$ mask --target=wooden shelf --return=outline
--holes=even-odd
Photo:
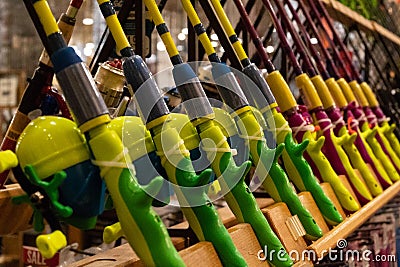
[[[25,194],[18,184],[13,184],[11,185],[6,185],[5,189],[0,189],[0,209],[2,214],[0,218],[0,236],[12,234],[21,231],[23,231],[31,227],[29,223],[33,212],[32,208],[26,203],[20,205],[16,205],[12,203],[12,198],[18,196]]]
[[[377,33],[387,39],[400,46],[400,37],[385,28],[376,22],[371,20],[367,19],[358,13],[352,10],[338,1],[334,0],[321,0],[326,6],[331,17],[336,20],[348,26],[353,26],[351,25],[357,24],[362,31],[367,32],[373,33]]]
[[[308,249],[315,251],[316,254],[319,258],[323,253],[327,253],[331,249],[335,248],[338,240],[346,238],[365,222],[376,212],[400,192],[400,181],[397,182],[384,191],[383,193],[375,198],[360,209],[360,210],[348,217],[341,223],[326,234],[321,238],[309,246]]]

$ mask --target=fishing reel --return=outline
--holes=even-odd
[[[90,153],[84,137],[73,121],[61,117],[49,116],[42,116],[34,120],[25,128],[17,142],[16,151],[20,166],[24,171],[30,183],[40,189],[30,196],[25,195],[14,199],[15,203],[29,202],[34,208],[34,229],[39,232],[44,230],[43,214],[49,212],[54,214],[57,219],[84,230],[94,228],[97,220],[97,216],[103,212],[105,200],[105,184],[101,178],[98,167],[93,165],[90,159]],[[40,235],[36,240],[38,248],[45,258],[51,258],[60,249],[66,245],[65,235],[58,229],[52,229],[54,233],[47,235]],[[41,210],[35,207],[42,207]]]
[[[102,96],[105,103],[113,117],[117,117],[123,115],[126,110],[131,97],[133,96],[133,92],[127,93],[127,87],[125,87],[125,77],[122,70],[122,63],[120,59],[115,59],[112,61],[107,61],[101,64],[98,69],[94,77],[97,87]]]
[[[140,185],[148,185],[156,176],[161,176],[167,179],[167,175],[161,164],[161,160],[158,156],[152,139],[150,133],[143,124],[141,118],[136,116],[122,116],[112,120],[107,127],[117,133],[124,145],[128,150],[129,155],[135,167],[136,176]],[[152,205],[156,207],[160,207],[168,204],[170,195],[173,194],[166,180],[165,179],[161,189],[155,196],[151,196],[154,198]]]
[[[39,108],[41,111],[41,115],[56,115],[60,113],[61,111],[61,116],[65,118],[73,120],[72,119],[72,117],[64,98],[58,91],[55,87],[48,85],[49,86],[45,86],[42,88],[41,97],[41,102],[39,106]]]

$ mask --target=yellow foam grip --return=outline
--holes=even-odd
[[[310,79],[314,85],[322,103],[324,108],[327,109],[332,107],[336,104],[335,103],[332,97],[326,84],[320,75],[317,75]]]
[[[346,107],[348,104],[348,103],[342,91],[340,86],[336,80],[334,78],[330,78],[325,81],[326,85],[327,85],[331,95],[333,98],[337,107],[342,108]]]
[[[109,28],[111,32],[116,43],[117,48],[118,52],[125,48],[130,47],[130,45],[126,36],[124,33],[122,28],[116,15],[112,15],[106,18],[105,18],[107,25]]]
[[[201,24],[201,22],[199,18],[190,1],[191,0],[181,0],[183,7],[185,10],[189,18],[192,25],[195,26]],[[201,34],[198,37],[203,46],[205,50],[207,55],[210,55],[215,53],[215,49],[212,47],[211,42],[206,33],[205,32]]]
[[[59,32],[59,29],[56,21],[46,0],[41,0],[36,2],[33,5],[36,12],[40,20],[46,34],[48,36],[54,33]]]
[[[210,55],[215,53],[215,50],[211,44],[211,42],[208,37],[206,33],[202,33],[202,34],[198,36],[198,38],[202,44],[205,51],[207,55]]]
[[[284,112],[297,106],[296,100],[295,99],[287,83],[279,71],[276,71],[269,73],[264,76],[273,93],[280,108],[282,112]]]
[[[154,0],[144,0],[144,2],[150,13],[154,23],[155,23],[156,26],[161,25],[159,24],[165,23],[161,15],[161,14],[158,9],[157,5]]]
[[[355,102],[357,102],[357,100],[350,86],[345,79],[341,78],[342,79],[337,80],[337,82],[339,85],[342,91],[344,96],[348,103]]]
[[[215,10],[222,25],[226,32],[229,37],[236,35],[236,34],[219,0],[211,0],[211,2]],[[237,42],[236,42],[232,44],[240,60],[247,59],[248,57],[241,44],[238,40]]]
[[[301,94],[302,94],[305,104],[309,110],[312,110],[318,107],[322,107],[322,103],[320,98],[319,97],[315,88],[315,87],[310,79],[307,74],[303,73],[295,78],[296,84],[299,89]]]
[[[366,82],[362,82],[360,85],[363,92],[366,97],[370,107],[375,107],[379,106],[379,102],[378,102],[374,93],[371,88]]]
[[[359,104],[363,107],[365,107],[369,105],[368,101],[363,92],[358,82],[357,81],[353,81],[349,83],[349,84],[354,94],[357,99]]]

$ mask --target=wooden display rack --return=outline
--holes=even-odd
[[[307,245],[302,236],[294,237],[288,227],[284,227],[287,222],[292,216],[284,203],[274,203],[272,199],[257,199],[259,205],[265,215],[276,233],[288,251],[293,250],[302,251],[306,249],[315,251],[315,255],[319,257],[325,252],[336,247],[337,241],[345,238],[353,232],[361,225],[368,220],[371,216],[400,192],[400,181],[398,181],[355,213],[348,217],[341,223],[329,231],[327,227],[323,225],[324,236],[310,245]],[[238,224],[233,214],[228,207],[217,210],[224,224],[228,229],[233,241],[250,266],[270,266],[264,261],[257,260],[257,252],[261,249],[249,224]],[[72,267],[111,266],[143,266],[139,259],[127,243],[118,247],[74,263]],[[188,266],[197,266],[200,258],[202,262],[202,266],[221,266],[217,255],[212,245],[207,242],[201,242],[193,246],[183,249],[179,253]],[[308,207],[315,216],[321,216],[315,205],[314,201],[308,192],[304,192],[299,194],[302,203]],[[313,266],[311,261],[296,262],[294,266]],[[173,237],[173,242],[178,249],[181,248],[182,240]],[[323,182],[322,186],[325,192],[331,195],[331,187],[327,184]],[[184,222],[173,227],[176,228],[186,228],[188,224]],[[334,198],[334,203],[338,200]]]
[[[378,210],[400,192],[400,181],[398,181],[355,213],[348,217],[340,224],[328,232],[326,226],[320,224],[324,232],[324,236],[315,242],[308,246],[302,236],[295,238],[288,227],[283,227],[292,216],[284,203],[276,203],[271,199],[257,199],[258,204],[288,251],[293,250],[301,251],[305,249],[313,250],[318,257],[322,256],[322,253],[334,248],[338,240],[345,238],[371,217]],[[29,221],[33,210],[26,204],[16,206],[11,202],[11,198],[24,193],[18,185],[10,185],[0,191],[0,205],[3,215],[0,220],[1,234],[4,235],[30,228]],[[269,266],[266,262],[258,260],[257,253],[261,249],[251,228],[248,224],[238,224],[235,217],[228,207],[218,209],[219,215],[227,228],[235,244],[250,266]],[[143,266],[140,261],[129,245],[126,244],[89,258],[76,262],[73,266]],[[188,266],[195,266],[200,258],[204,266],[220,266],[218,257],[211,243],[201,242],[188,248],[184,246],[185,242],[184,238],[172,238],[174,245],[180,250],[180,254]],[[311,196],[307,191],[299,194],[303,204],[318,218],[320,215]],[[188,226],[187,221],[173,227],[185,230]],[[312,266],[312,262],[297,262],[294,266]],[[331,190],[330,186],[324,183],[322,187],[329,196]]]
[[[27,204],[16,205],[12,203],[12,198],[18,196],[23,195],[24,192],[17,183],[11,185],[6,185],[6,189],[0,189],[0,209],[1,213],[0,220],[0,236],[2,236],[26,230],[31,228],[30,221],[33,211],[31,207]]]
[[[396,44],[396,45],[400,45],[400,37],[383,27],[381,25],[374,21],[369,20],[364,17],[341,3],[335,0],[321,0],[326,6],[331,17],[340,22],[348,26],[353,26],[351,25],[357,24],[362,31],[367,32],[375,32],[380,35]]]
[[[381,207],[387,203],[393,198],[400,192],[400,181],[398,181],[388,188],[380,195],[376,197],[371,201],[362,207],[361,209],[345,219],[345,220],[326,234],[321,238],[309,246],[308,249],[315,251],[318,257],[322,256],[322,253],[334,248],[335,248],[338,241],[347,237],[365,222],[378,211]]]
[[[341,223],[332,229],[327,226],[312,197],[309,192],[303,192],[299,194],[300,199],[311,213],[324,233],[323,237],[310,244],[303,238],[301,229],[296,228],[296,216],[292,216],[284,203],[276,203],[271,199],[256,199],[259,206],[285,247],[289,251],[296,250],[300,252],[307,250],[313,250],[318,259],[331,249],[335,248],[339,240],[346,238],[378,211],[382,207],[400,192],[400,181],[398,181],[356,212],[348,217]],[[23,190],[15,183],[0,190],[0,209],[2,213],[0,220],[0,236],[11,234],[31,228],[30,221],[33,210],[28,204],[16,205],[12,204],[12,198],[24,194]],[[227,229],[234,243],[245,259],[249,266],[271,266],[265,261],[261,261],[256,257],[261,248],[254,233],[249,224],[238,223],[234,215],[229,208],[225,207],[218,210],[220,218]],[[362,31],[378,34],[400,46],[400,37],[394,34],[375,22],[367,19],[335,0],[322,0],[326,5],[331,16],[338,21],[349,26],[357,24]],[[71,265],[72,267],[133,266],[144,266],[129,244],[125,244],[94,256],[86,258]],[[223,266],[211,242],[200,242],[192,246],[185,248],[185,238],[172,238],[173,243],[187,266],[199,266],[199,262],[204,266]],[[340,213],[344,214],[330,186],[326,184],[322,184],[323,189],[336,205]],[[184,222],[171,227],[177,229],[188,229],[188,223]],[[294,266],[313,266],[312,262],[308,261],[296,262]]]

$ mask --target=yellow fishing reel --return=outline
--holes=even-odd
[[[43,116],[34,120],[25,128],[17,142],[16,153],[21,167],[25,172],[31,183],[42,188],[41,194],[50,201],[50,210],[56,214],[58,218],[81,229],[90,229],[94,227],[97,220],[97,216],[103,212],[104,204],[105,186],[99,174],[99,169],[91,163],[89,151],[84,137],[73,121],[61,117],[49,116]],[[67,244],[61,237],[62,233],[58,233],[37,238],[37,244],[44,257],[52,257],[56,251]],[[39,211],[35,211],[34,229],[39,232],[43,230],[43,219]],[[55,235],[61,242],[53,240]]]
[[[190,152],[190,156],[193,166],[197,170],[203,170],[209,167],[210,163],[205,153],[202,152],[200,147],[201,143],[200,138],[198,134],[196,129],[190,121],[188,116],[184,114],[176,113],[170,113],[168,118],[169,122],[169,127],[177,129],[180,136],[184,142],[185,146]],[[212,196],[216,196],[221,191],[221,187],[218,180],[214,180],[211,185],[207,195]],[[216,178],[214,174],[210,179],[212,180]]]
[[[123,116],[121,117],[115,118],[108,124],[108,128],[116,132],[121,139],[124,145],[128,150],[129,155],[135,167],[136,176],[140,185],[148,185],[156,176],[161,176],[167,179],[167,175],[161,164],[160,158],[157,156],[155,147],[150,133],[142,121],[140,117],[134,116]],[[153,194],[152,192],[146,192],[154,198],[152,205],[155,206],[163,206],[169,203],[169,198],[172,193],[169,188],[167,180],[164,180],[163,186],[157,194]]]

